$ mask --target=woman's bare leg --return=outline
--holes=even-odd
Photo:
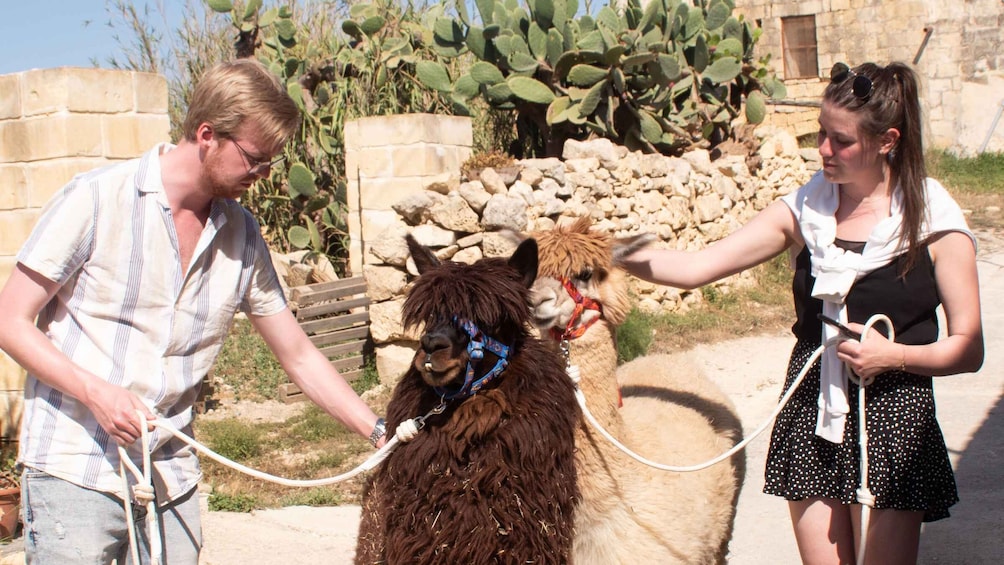
[[[852,524],[850,507],[834,499],[813,498],[800,501],[789,501],[789,509],[797,544],[803,565],[855,565],[855,536]]]
[[[865,541],[867,545],[865,559],[865,564],[915,565],[918,558],[920,533],[924,512],[887,509],[870,509],[868,535]],[[855,547],[860,545],[861,519],[861,505],[855,504],[850,507],[854,531]]]

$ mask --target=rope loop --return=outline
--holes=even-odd
[[[418,418],[402,421],[397,428],[395,434],[395,436],[403,442],[409,442],[415,438],[420,430]],[[420,423],[422,423],[424,428],[424,420]]]
[[[155,493],[153,487],[148,484],[136,483],[132,488],[133,497],[138,505],[145,505],[155,500]]]

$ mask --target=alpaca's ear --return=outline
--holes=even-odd
[[[656,239],[655,235],[648,233],[643,233],[638,235],[616,239],[613,243],[612,248],[612,262],[614,266],[619,267],[623,265],[623,259],[637,251],[648,246],[652,242]]]
[[[538,246],[535,239],[530,238],[523,241],[517,248],[507,263],[521,273],[524,285],[528,288],[532,286],[537,277],[538,267]]]
[[[430,249],[418,243],[411,234],[407,234],[405,238],[411,255],[415,263],[416,268],[420,274],[440,265],[441,261],[434,255]]]

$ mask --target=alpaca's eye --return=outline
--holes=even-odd
[[[592,269],[585,269],[580,271],[576,277],[580,281],[584,283],[588,283],[592,279],[593,273]]]

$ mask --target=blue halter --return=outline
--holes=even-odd
[[[435,391],[445,400],[462,399],[474,395],[485,385],[501,374],[508,365],[509,347],[488,336],[484,335],[474,322],[454,316],[454,321],[471,338],[467,347],[469,359],[467,366],[464,385],[452,391],[442,387],[434,387]],[[475,379],[475,367],[484,356],[484,352],[486,348],[499,358],[492,369],[480,378]]]

